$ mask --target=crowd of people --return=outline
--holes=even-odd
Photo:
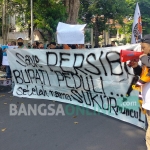
[[[7,45],[12,46],[18,46],[19,48],[23,48],[21,47],[31,49],[31,48],[34,49],[66,49],[64,48],[70,49],[68,48],[73,49],[91,49],[92,47],[92,45],[90,44],[85,45],[83,44],[70,44],[60,45],[55,43],[57,42],[50,42],[50,43],[46,45],[42,42],[36,41],[34,41],[32,45],[29,42],[26,46],[24,43],[24,42],[23,38],[19,37],[17,40],[17,42],[13,41],[12,40],[10,44]],[[115,41],[111,41],[111,44],[101,45],[103,46],[97,45],[96,45],[92,48],[108,47],[118,46],[117,45]]]

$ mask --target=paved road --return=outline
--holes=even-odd
[[[99,114],[93,115],[83,115],[81,114],[77,116],[71,115],[67,115],[63,116],[60,114],[57,116],[43,116],[39,115],[35,116],[34,115],[28,116],[20,115],[22,116],[9,116],[9,104],[14,104],[18,105],[18,110],[21,104],[27,106],[27,104],[37,104],[38,106],[41,104],[46,104],[47,107],[50,104],[55,104],[57,109],[59,104],[62,104],[63,108],[65,108],[66,104],[51,101],[22,98],[12,97],[12,94],[6,93],[11,89],[8,87],[0,87],[0,150],[146,150],[144,138],[145,134],[145,131],[139,128],[110,117],[103,115]],[[94,111],[89,111],[92,113]]]

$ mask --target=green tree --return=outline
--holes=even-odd
[[[54,33],[56,30],[57,25],[59,21],[66,21],[67,16],[66,9],[62,1],[50,0],[33,0],[33,4],[34,22],[34,29],[40,29],[41,34],[42,34],[44,39],[47,40],[51,40],[52,37],[54,37]],[[16,22],[18,26],[19,26],[21,30],[27,30],[28,28],[29,34],[29,38],[30,36],[31,26],[30,11],[31,13],[30,2],[29,0],[3,0],[3,1],[7,6],[7,10],[6,15],[12,15],[10,16],[16,15],[17,17]]]
[[[150,33],[150,27],[149,29],[150,23],[150,16],[149,18],[150,12],[150,1],[148,0],[127,0],[128,5],[128,9],[129,7],[131,11],[130,12],[129,14],[128,12],[128,18],[127,16],[128,21],[127,22],[123,24],[122,28],[120,28],[120,32],[121,34],[125,34],[125,35],[127,42],[130,42],[131,37],[132,33],[132,29],[134,14],[137,1],[139,3],[139,7],[141,14],[142,20],[143,34],[147,34]]]
[[[127,6],[128,6],[126,0],[108,0],[110,1],[102,0],[88,0],[90,1],[84,0],[80,0],[82,1],[82,5],[80,13],[80,17],[82,17],[85,22],[90,23],[93,27],[94,28],[95,44],[97,45],[99,41],[99,34],[103,32],[105,30],[107,30],[115,27],[115,24],[118,23],[122,25],[123,23],[123,19],[129,14],[130,10]],[[109,24],[109,19],[113,19],[113,23],[111,24]]]
[[[148,34],[149,33],[150,35],[150,1],[148,0],[140,0],[139,2],[139,6],[142,18],[143,33],[144,34]]]
[[[56,29],[58,22],[62,22],[66,21],[67,16],[66,11],[66,10],[63,3],[61,1],[51,0],[36,0],[36,2],[34,2],[34,23],[38,29],[42,29],[42,34],[43,32],[44,37],[50,40],[51,40],[52,37],[54,37],[54,32],[56,32]]]

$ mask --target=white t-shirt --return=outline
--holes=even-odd
[[[147,83],[142,86],[142,92],[143,102],[142,107],[147,110],[150,110],[150,82]]]

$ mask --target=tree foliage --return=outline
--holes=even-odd
[[[56,29],[58,22],[62,22],[66,21],[67,13],[66,15],[66,10],[62,2],[61,1],[57,2],[55,1],[57,0],[36,0],[36,2],[34,2],[34,24],[35,24],[37,28],[42,29],[47,35],[51,35],[52,36],[55,31],[56,33]]]
[[[148,34],[149,33],[150,35],[150,0],[140,0],[139,2],[139,6],[141,13],[142,19],[143,33],[144,34]]]
[[[111,28],[114,28],[117,23],[121,25],[121,28],[119,29],[121,34],[125,34],[126,37],[126,39],[129,43],[132,32],[132,28],[133,20],[136,4],[138,1],[142,17],[143,30],[143,34],[145,34],[150,33],[150,8],[150,1],[148,0],[81,0],[81,4],[80,13],[79,17],[84,21],[92,26],[93,26],[95,32],[94,32],[96,37],[104,30],[111,30]],[[114,20],[113,24],[110,25],[109,23],[109,19],[113,19]],[[96,41],[97,43],[98,38],[99,37],[95,38],[97,39]],[[125,22],[123,21],[126,20]]]
[[[143,34],[150,33],[150,16],[149,18],[150,12],[150,0],[33,0],[34,25],[34,29],[39,29],[45,38],[50,40],[56,30],[57,25],[60,21],[64,22],[73,23],[77,23],[77,18],[81,22],[87,23],[89,27],[93,27],[96,40],[98,40],[98,35],[104,31],[102,30],[108,30],[114,29],[116,24],[120,24],[122,27],[120,30],[121,33],[124,33],[129,36],[131,36],[133,19],[136,3],[139,2],[139,5],[142,16]],[[28,30],[30,34],[31,21],[30,20],[30,0],[0,0],[2,6],[5,2],[7,8],[6,13],[7,20],[9,15],[13,16],[15,13],[17,16],[17,25],[19,25],[21,30]],[[129,20],[125,23],[123,22],[124,18]],[[114,19],[112,23],[109,22],[110,19]],[[78,9],[80,5],[80,10]],[[2,15],[0,11],[0,16]],[[2,20],[1,16],[0,18]],[[79,15],[78,13],[79,10]],[[25,20],[24,18],[25,15]]]
[[[33,0],[33,7],[34,29],[40,29],[41,33],[45,39],[46,40],[50,39],[53,35],[53,34],[56,30],[57,25],[59,21],[66,21],[66,17],[67,17],[66,13],[66,9],[63,4],[62,1],[50,0]],[[31,12],[30,1],[28,0],[5,0],[1,2],[5,2],[7,6],[7,10],[6,15],[12,15],[10,16],[16,15],[16,22],[18,26],[19,26],[21,30],[26,30],[28,29],[30,36],[31,20]]]
[[[125,34],[127,42],[130,42],[131,37],[132,33],[132,27],[133,23],[134,19],[133,21],[135,10],[136,4],[138,1],[140,12],[141,12],[142,22],[143,31],[143,35],[146,34],[150,33],[150,8],[149,10],[150,6],[150,1],[148,0],[126,0],[131,11],[128,15],[128,19],[127,17],[128,21],[121,27],[123,28],[120,28],[120,32],[121,34]]]
[[[115,27],[115,23],[116,25],[118,23],[122,25],[123,23],[123,19],[129,14],[130,10],[126,1],[124,0],[87,0],[81,0],[82,2],[81,1],[82,7],[81,5],[80,15],[81,19],[82,19],[86,22],[91,24],[94,28],[95,32],[95,41],[97,45],[98,43],[98,38],[99,34],[103,32],[105,30],[107,30]],[[110,21],[111,18],[113,21],[112,23],[108,22]]]

